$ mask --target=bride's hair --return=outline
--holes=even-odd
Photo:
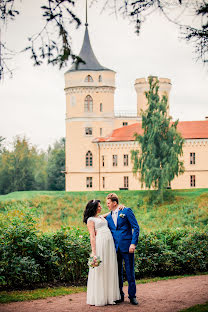
[[[91,200],[87,203],[83,216],[83,222],[87,224],[87,221],[89,217],[94,217],[96,215],[98,206],[98,203],[100,203],[100,200],[97,200],[93,199],[95,200]]]

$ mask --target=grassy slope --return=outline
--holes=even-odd
[[[173,190],[169,191],[166,201],[160,206],[157,205],[149,206],[146,199],[147,191],[116,191],[120,199],[120,202],[127,206],[132,207],[139,223],[142,231],[147,231],[181,227],[194,228],[192,227],[203,228],[206,226],[208,219],[208,189],[196,189],[192,190]],[[18,212],[18,207],[26,206],[34,208],[32,210],[37,214],[40,220],[41,229],[45,231],[58,229],[62,225],[84,227],[82,220],[83,211],[88,200],[96,198],[100,199],[103,206],[103,212],[107,212],[105,204],[105,199],[109,191],[91,192],[76,192],[31,191],[27,192],[16,192],[0,196],[0,210],[7,214],[8,209],[16,209]]]

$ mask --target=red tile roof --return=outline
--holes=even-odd
[[[178,123],[177,129],[181,134],[184,139],[197,139],[208,138],[208,120],[204,120],[202,121],[182,121]],[[122,127],[114,130],[110,135],[104,138],[98,138],[93,141],[95,142],[109,142],[130,141],[134,141],[135,139],[134,135],[135,133],[142,134],[143,132],[141,121],[140,123],[136,123],[131,125]]]

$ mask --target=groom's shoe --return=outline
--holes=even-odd
[[[138,305],[138,302],[136,298],[130,298],[130,303],[134,305]]]
[[[121,299],[115,301],[116,305],[117,304],[124,302],[124,296],[121,296]]]

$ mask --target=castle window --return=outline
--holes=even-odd
[[[195,164],[195,152],[191,153],[190,154],[190,164]]]
[[[102,82],[102,76],[100,74],[98,80],[100,82]]]
[[[88,188],[92,188],[92,177],[86,177],[86,187]]]
[[[123,156],[124,166],[128,166],[128,154],[124,154]]]
[[[113,155],[112,157],[113,161],[113,166],[117,166],[118,164],[118,156],[117,155]]]
[[[124,176],[124,188],[128,188],[129,186],[129,177],[128,176]]]
[[[100,136],[102,136],[102,128],[100,128]]]
[[[87,95],[85,99],[84,106],[84,111],[87,112],[92,112],[93,110],[93,100],[91,96],[89,95]]]
[[[87,75],[85,79],[85,82],[93,82],[93,78],[89,75]]]
[[[103,105],[104,104],[100,103],[100,112],[103,112]]]
[[[92,128],[90,127],[86,127],[85,130],[85,135],[92,135]]]
[[[102,177],[103,190],[105,187],[105,177]]]
[[[94,165],[93,164],[93,158],[91,150],[90,152],[89,150],[86,154],[85,160],[86,162],[86,167]]]
[[[123,126],[127,126],[128,124],[128,122],[123,122]]]
[[[195,175],[191,175],[190,178],[190,185],[191,187],[195,187],[196,185],[196,179]]]
[[[104,168],[105,164],[105,159],[103,154],[102,156],[102,165]]]

